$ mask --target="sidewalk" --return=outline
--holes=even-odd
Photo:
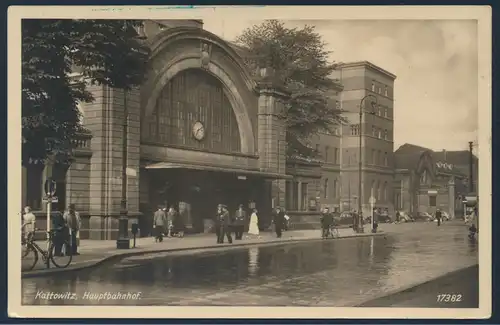
[[[227,243],[227,237],[224,244],[216,244],[216,239],[214,234],[206,234],[192,235],[181,238],[164,238],[163,243],[155,243],[154,238],[150,237],[146,238],[137,238],[136,243],[136,248],[132,248],[133,241],[131,238],[131,248],[128,250],[117,250],[115,241],[107,240],[82,240],[80,244],[79,251],[81,255],[74,256],[70,265],[65,269],[57,269],[52,264],[50,269],[46,269],[40,258],[36,266],[32,271],[22,272],[22,277],[35,277],[47,275],[55,273],[79,270],[95,266],[115,258],[121,258],[149,253],[153,253],[199,249],[224,250],[251,245],[272,245],[305,241],[321,240],[320,234],[320,230],[297,230],[284,232],[282,238],[276,238],[275,234],[270,232],[263,232],[260,239],[256,238],[244,238],[240,241],[233,240],[233,244]],[[369,225],[365,227],[365,233],[361,234],[355,234],[351,228],[339,229],[340,238],[336,239],[365,236],[381,235],[388,233],[414,231],[425,224],[412,223],[410,224],[384,224],[380,225],[378,233],[374,234],[370,233]]]

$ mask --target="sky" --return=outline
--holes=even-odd
[[[286,25],[290,27],[301,27],[307,24],[315,26],[316,30],[327,44],[327,49],[332,52],[331,60],[336,62],[369,61],[396,75],[394,101],[395,120],[394,131],[394,149],[405,143],[410,143],[437,150],[467,150],[469,141],[477,142],[478,116],[478,76],[477,25],[476,20],[285,20]],[[203,17],[205,29],[227,40],[233,40],[246,28],[262,22],[238,17],[230,20],[210,19]]]

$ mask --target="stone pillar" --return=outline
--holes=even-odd
[[[118,219],[120,210],[122,175],[122,147],[124,112],[124,91],[120,89],[115,89],[105,86],[88,86],[95,99],[94,103],[84,105],[86,118],[85,125],[92,133],[93,137],[91,143],[92,153],[90,173],[89,239],[100,239],[115,240],[118,235]],[[138,180],[139,170],[139,146],[140,140],[139,129],[139,94],[138,90],[127,92],[127,105],[129,113],[129,120],[127,134],[128,141],[127,178],[128,182],[127,191],[127,205],[130,228],[138,214],[139,184]]]
[[[451,219],[455,219],[455,184],[454,177],[450,177],[450,179],[448,183],[448,209],[449,211],[448,212]]]
[[[288,98],[289,94],[283,89],[277,86],[275,82],[264,81],[259,84],[258,117],[258,146],[260,171],[285,174],[286,158],[286,128],[285,121],[280,116],[285,108],[284,101]],[[273,180],[272,192],[272,196],[275,200],[276,204],[280,206],[285,206],[285,179]]]

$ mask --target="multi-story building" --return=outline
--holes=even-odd
[[[334,76],[343,84],[343,90],[340,95],[342,108],[349,123],[342,126],[341,137],[341,163],[340,202],[342,210],[359,210],[359,184],[361,183],[361,205],[364,216],[371,215],[369,199],[375,197],[374,208],[387,209],[390,215],[393,211],[393,186],[394,168],[393,164],[394,138],[394,82],[397,76],[367,61],[342,64]],[[362,105],[363,113],[360,120],[360,105]],[[360,159],[361,161],[361,182],[359,168]]]

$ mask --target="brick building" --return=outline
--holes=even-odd
[[[69,166],[48,165],[23,167],[23,203],[43,212],[45,206],[41,203],[43,181],[50,176],[57,181],[59,202],[52,207],[56,210],[63,210],[67,203],[74,203],[83,220],[81,239],[116,239],[118,232],[122,177],[122,142],[126,106],[128,111],[127,128],[127,205],[130,224],[138,222],[143,236],[150,231],[152,211],[159,205],[176,207],[180,212],[189,231],[205,232],[207,220],[213,218],[217,204],[223,202],[233,211],[242,203],[248,208],[257,206],[262,226],[269,224],[272,206],[286,206],[295,224],[313,225],[318,223],[319,206],[329,206],[334,210],[345,210],[356,205],[358,177],[357,160],[359,133],[358,111],[361,98],[368,94],[377,96],[379,105],[373,115],[365,115],[363,121],[362,145],[364,161],[362,177],[363,189],[363,208],[367,209],[372,189],[378,199],[377,206],[392,209],[393,159],[393,85],[395,76],[368,62],[343,64],[337,77],[344,87],[332,90],[332,99],[345,110],[350,125],[341,126],[332,134],[320,134],[313,138],[313,144],[321,154],[318,160],[286,159],[285,124],[278,116],[283,108],[282,100],[289,95],[273,79],[269,69],[260,69],[260,77],[252,77],[242,61],[239,48],[202,28],[202,21],[194,20],[178,21],[147,21],[142,31],[147,37],[152,50],[150,65],[146,80],[140,88],[127,92],[102,86],[88,86],[96,101],[81,107],[84,116],[83,123],[90,133],[80,135],[76,140],[75,161]],[[46,224],[40,214],[40,229]]]
[[[462,200],[469,192],[467,180],[468,178],[464,172],[464,166],[468,170],[470,153],[466,151],[433,151],[427,148],[404,143],[395,153],[395,164],[394,199],[396,209],[414,214],[418,212],[434,213],[438,207],[453,217],[463,216],[463,204]],[[474,169],[477,175],[477,163]],[[477,158],[473,158],[477,162]]]
[[[396,76],[385,70],[369,62],[364,61],[342,64],[335,74],[343,86],[343,90],[340,94],[341,106],[349,123],[342,126],[340,160],[341,164],[340,197],[341,210],[358,210],[359,202],[359,149],[361,136],[362,164],[361,180],[362,188],[362,203],[363,215],[371,215],[369,200],[371,196],[376,198],[375,207],[388,210],[391,215],[393,211],[393,185],[394,169],[393,165],[394,137],[394,83]],[[366,99],[363,104],[364,111],[360,127],[359,112],[362,99],[367,96],[373,96]],[[373,102],[372,97],[376,97],[376,105],[369,105]]]

